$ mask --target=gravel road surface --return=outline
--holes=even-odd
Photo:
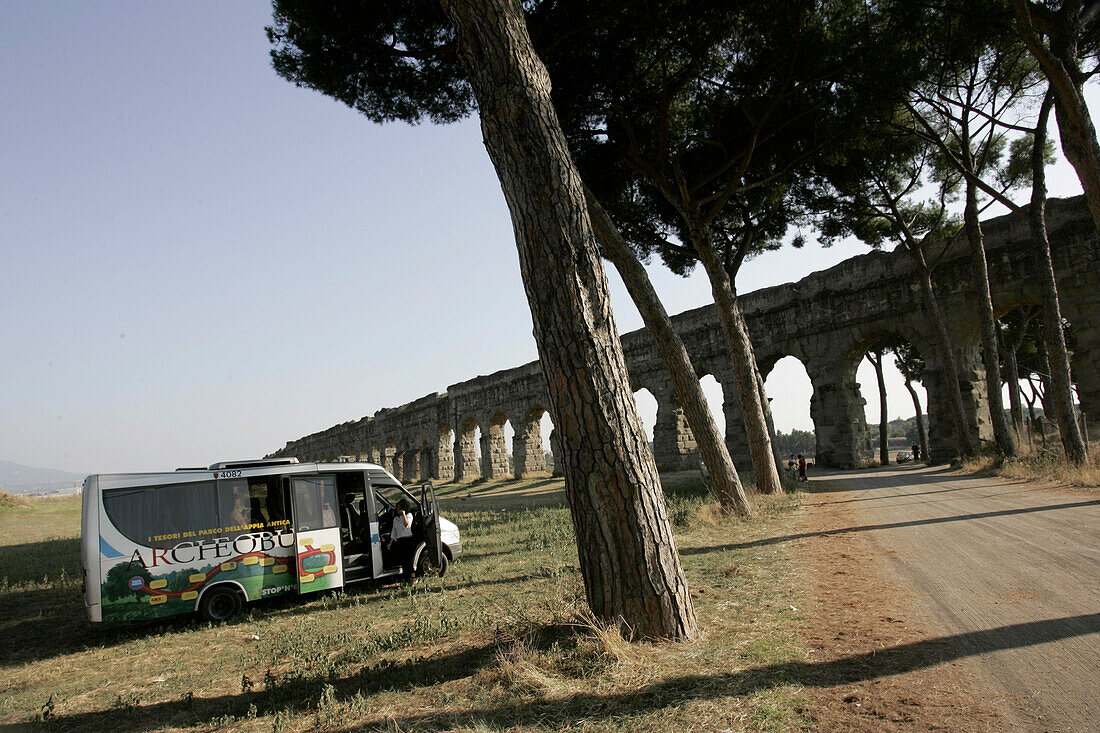
[[[821,504],[846,504],[855,522],[838,533],[858,532],[881,550],[882,559],[901,585],[912,589],[927,616],[961,656],[975,661],[990,685],[1008,701],[1002,712],[1013,729],[1041,731],[1100,731],[1100,494],[1094,491],[1044,490],[1013,481],[965,476],[942,467],[915,465],[812,476],[812,488]]]

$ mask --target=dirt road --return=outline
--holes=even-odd
[[[963,476],[941,467],[911,466],[812,476],[814,494],[807,511],[843,518],[826,533],[833,539],[857,536],[870,545],[900,587],[911,589],[931,632],[951,647],[950,658],[965,661],[985,679],[979,687],[994,691],[994,703],[1011,729],[1043,731],[1100,731],[1100,497],[1096,493],[1040,490],[1010,481]]]

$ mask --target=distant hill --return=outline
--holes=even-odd
[[[30,467],[7,461],[0,461],[0,490],[16,493],[49,493],[66,491],[80,486],[84,478],[83,474],[77,474],[51,469]]]

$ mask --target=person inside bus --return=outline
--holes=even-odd
[[[402,567],[404,578],[415,583],[415,577],[413,565],[413,556],[417,544],[414,538],[412,529],[413,519],[410,502],[406,499],[402,499],[397,504],[390,535],[389,548],[393,559],[399,561]]]
[[[244,526],[250,523],[250,519],[246,510],[240,494],[235,494],[233,507],[230,513],[230,522],[235,526],[239,527]]]
[[[266,525],[271,521],[266,507],[266,498],[268,493],[266,484],[257,482],[250,481],[249,504],[251,512],[250,520],[255,523],[262,523]]]
[[[360,523],[355,503],[356,494],[352,493],[344,493],[342,502],[340,504],[341,522],[340,524],[342,536],[347,543],[353,543],[357,540],[358,529]]]

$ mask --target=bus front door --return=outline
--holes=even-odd
[[[426,482],[421,485],[421,501],[424,530],[425,534],[424,540],[429,557],[437,569],[442,566],[443,556],[438,506],[431,482]]]
[[[296,537],[296,559],[299,593],[306,593],[339,588],[344,585],[340,529],[335,476],[295,476],[290,479],[294,511],[294,526]]]

